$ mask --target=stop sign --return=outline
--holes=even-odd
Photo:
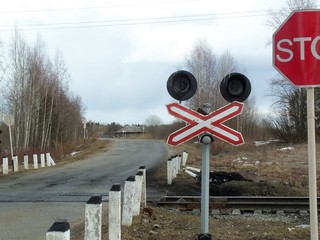
[[[305,10],[303,11],[296,11],[292,13],[273,35],[273,65],[277,70],[294,84],[294,85],[302,87],[312,86],[316,86],[320,85],[320,10]]]

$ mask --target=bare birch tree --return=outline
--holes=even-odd
[[[227,104],[227,103],[223,98],[220,92],[220,83],[225,76],[230,73],[239,71],[239,66],[236,60],[229,51],[226,51],[220,56],[214,53],[205,40],[201,40],[196,43],[194,47],[187,56],[185,60],[185,68],[195,76],[198,82],[198,88],[196,94],[189,100],[186,103],[189,107],[195,110],[202,107],[203,103],[211,103],[211,110],[215,110]],[[251,95],[246,103],[241,116],[227,122],[229,126],[240,131],[243,130],[246,137],[253,137],[256,129],[260,122],[257,108],[254,99]]]
[[[5,79],[7,88],[4,96],[6,100],[7,110],[14,115],[15,123],[13,128],[14,142],[14,147],[25,149],[32,148],[47,149],[53,147],[60,147],[66,144],[70,146],[76,143],[81,132],[81,122],[83,109],[80,97],[72,95],[68,87],[68,80],[69,76],[67,72],[66,67],[60,54],[58,53],[53,63],[47,55],[44,43],[39,36],[33,48],[29,46],[17,30],[12,37],[9,55],[9,64],[8,71],[5,72]]]

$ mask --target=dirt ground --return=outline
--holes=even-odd
[[[289,196],[308,196],[308,175],[307,144],[289,146],[282,143],[274,143],[258,146],[253,143],[248,143],[244,146],[236,147],[220,144],[212,145],[211,154],[211,170],[218,171],[236,172],[253,181],[238,182],[234,181],[223,184],[215,189],[216,195],[240,195]],[[272,214],[255,215],[251,213],[239,215],[211,215],[209,230],[215,240],[281,240],[285,239],[296,240],[310,239],[309,230],[309,216],[300,216],[295,213],[288,213],[283,216]],[[122,227],[122,239],[126,240],[141,239],[152,240],[161,239],[173,239],[177,240],[198,239],[201,224],[199,211],[187,212],[181,212],[176,209],[170,209],[158,208],[150,202],[146,209],[153,213],[153,217],[143,214],[133,219],[133,225],[129,227]],[[178,175],[171,186],[166,183],[166,159],[157,169],[147,170],[147,189],[154,188],[165,192],[169,195],[200,195],[200,187],[197,181],[182,171]],[[187,166],[201,168],[201,144],[190,143],[173,148],[169,148],[170,155],[180,154],[184,149],[189,152]],[[107,202],[103,206],[104,212],[103,239],[108,239]],[[83,239],[83,225],[78,225],[72,233],[72,239]],[[318,145],[318,157],[320,152],[320,145]],[[320,186],[320,178],[318,177],[318,186]]]
[[[241,174],[245,178],[253,181],[234,181],[225,183],[214,188],[213,195],[260,196],[308,196],[308,167],[307,144],[302,144],[291,146],[281,143],[271,143],[256,147],[255,143],[248,143],[240,147],[215,145],[211,146],[211,161],[210,163],[211,171],[218,171],[233,172]],[[200,186],[197,180],[182,171],[178,175],[171,186],[166,184],[166,162],[164,162],[162,168],[154,169],[148,172],[149,187],[154,187],[166,191],[168,195],[200,195]],[[191,143],[168,149],[171,155],[182,153],[185,149],[189,153],[186,166],[201,168],[201,144]],[[320,156],[320,145],[318,145],[318,151],[317,155]],[[318,186],[320,186],[320,176],[317,179]],[[320,165],[317,165],[319,171]]]

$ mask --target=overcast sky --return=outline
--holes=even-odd
[[[174,119],[167,113],[166,105],[173,101],[166,89],[166,82],[171,73],[177,70],[177,65],[182,65],[185,58],[198,40],[205,39],[214,52],[219,55],[227,50],[232,54],[252,83],[253,91],[251,96],[255,97],[260,111],[267,112],[273,98],[267,97],[270,79],[278,74],[272,66],[272,45],[266,46],[266,42],[271,39],[273,32],[266,24],[268,17],[267,10],[272,9],[276,10],[286,6],[286,0],[226,0],[222,1],[204,0],[157,0],[153,1],[123,0],[110,1],[96,0],[85,1],[81,0],[48,1],[38,0],[11,0],[1,4],[0,17],[0,40],[7,46],[15,23],[32,46],[38,33],[45,43],[49,55],[52,59],[58,49],[62,54],[71,77],[70,87],[73,93],[80,96],[86,109],[85,114],[86,119],[103,123],[142,124],[149,115],[157,115],[167,124]]]

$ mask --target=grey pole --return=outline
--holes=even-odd
[[[210,145],[213,139],[212,138],[209,134],[205,134],[201,136],[200,137],[200,141],[202,145],[202,158],[201,181],[201,233],[198,237],[199,240],[211,240],[211,236],[209,233],[209,200],[210,196],[209,189],[209,185],[210,163]],[[211,108],[211,104],[208,103],[204,103],[202,108],[207,114],[209,113]]]
[[[211,235],[209,233],[209,185],[210,163],[210,143],[212,142],[212,138],[208,135],[205,135],[200,138],[202,145],[202,159],[201,180],[201,233],[198,238],[200,240],[211,239]]]

